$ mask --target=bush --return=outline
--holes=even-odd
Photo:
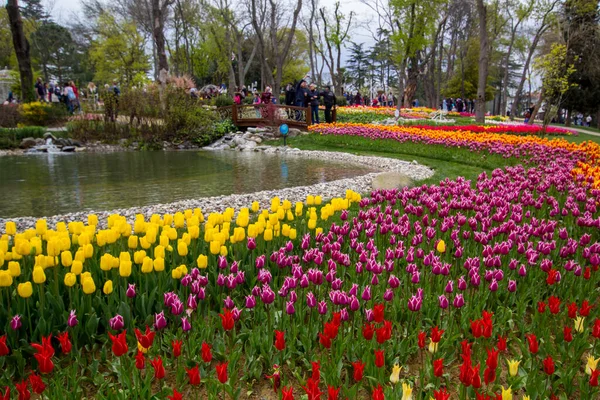
[[[24,127],[22,128],[15,128],[11,129],[5,128],[0,128],[0,149],[6,149],[17,148],[20,144],[23,139],[28,137],[37,138],[42,138],[47,129],[40,127]]]
[[[220,95],[216,97],[215,97],[212,102],[214,106],[219,107],[230,106],[234,104],[233,99],[230,97],[226,95]]]
[[[346,98],[342,96],[336,96],[336,105],[339,106],[347,106],[348,104],[348,102]]]
[[[248,104],[249,105],[253,103],[253,95],[249,93],[249,95],[244,98],[243,102],[244,104]]]
[[[17,126],[21,120],[21,115],[19,111],[19,106],[16,104],[7,104],[3,105],[0,105],[0,127],[13,128]]]
[[[68,115],[68,112],[66,108],[63,104],[59,104],[40,102],[33,102],[29,103],[26,103],[20,106],[21,120],[25,125],[46,126],[53,125],[65,121]]]
[[[232,120],[228,118],[228,119],[223,120],[216,123],[214,128],[215,130],[215,134],[221,136],[222,136],[228,133],[235,132],[237,131],[237,127],[234,125]]]

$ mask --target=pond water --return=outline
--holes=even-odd
[[[244,193],[321,183],[365,174],[372,171],[368,167],[350,166],[338,162],[260,153],[189,151],[150,152],[82,153],[70,154],[43,154],[0,157],[0,218],[27,216],[37,217],[92,210],[101,211],[166,203],[195,198]]]

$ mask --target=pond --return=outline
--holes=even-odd
[[[92,210],[99,211],[168,203],[188,199],[271,190],[289,187],[309,185],[362,175],[372,171],[370,168],[317,159],[262,153],[190,151],[157,151],[151,152],[83,153],[69,154],[43,154],[0,157],[0,218],[27,216],[37,217]]]

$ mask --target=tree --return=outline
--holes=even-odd
[[[33,77],[30,54],[30,45],[23,31],[23,23],[18,3],[18,0],[8,0],[6,7],[11,29],[13,44],[18,62],[21,85],[22,101],[29,102],[35,100],[35,95],[33,89]]]
[[[369,62],[366,53],[364,49],[364,43],[358,44],[351,41],[350,53],[348,61],[348,68],[354,83],[354,86],[359,90],[365,86],[366,79],[368,71],[368,66]]]
[[[168,13],[169,7],[173,4],[174,0],[152,0],[153,37],[156,47],[156,51],[158,59],[158,73],[160,78],[161,74],[165,75],[169,70],[168,60],[167,58],[165,44],[166,43],[164,31],[165,20]]]
[[[128,21],[117,22],[113,16],[107,13],[102,13],[99,18],[97,38],[91,43],[90,56],[96,67],[95,80],[108,83],[113,80],[117,80],[128,86],[138,84],[144,81],[150,68],[148,57],[145,53],[146,42],[137,29],[135,23]]]
[[[72,65],[74,49],[75,45],[68,29],[60,25],[50,21],[44,23],[31,35],[31,39],[34,56],[36,57],[46,82],[50,81],[52,74],[62,83],[65,73],[73,72],[69,70]]]
[[[343,74],[341,68],[341,48],[348,37],[354,14],[351,10],[349,14],[347,23],[344,24],[346,17],[340,10],[340,4],[339,1],[335,3],[333,17],[333,21],[330,22],[326,16],[325,8],[321,8],[319,11],[323,23],[325,40],[327,47],[327,51],[328,57],[323,57],[330,71],[331,81],[337,95],[340,96],[342,93],[342,88]]]
[[[479,37],[480,43],[479,50],[478,79],[476,105],[476,122],[481,123],[485,123],[485,93],[487,84],[489,63],[489,47],[487,25],[487,7],[484,3],[484,0],[476,0],[479,23]]]

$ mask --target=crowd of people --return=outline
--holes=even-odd
[[[449,112],[453,111],[461,113],[463,112],[468,113],[475,113],[475,104],[476,104],[474,99],[467,99],[463,100],[460,98],[452,99],[454,98],[447,98],[441,101],[440,108],[443,111]]]

